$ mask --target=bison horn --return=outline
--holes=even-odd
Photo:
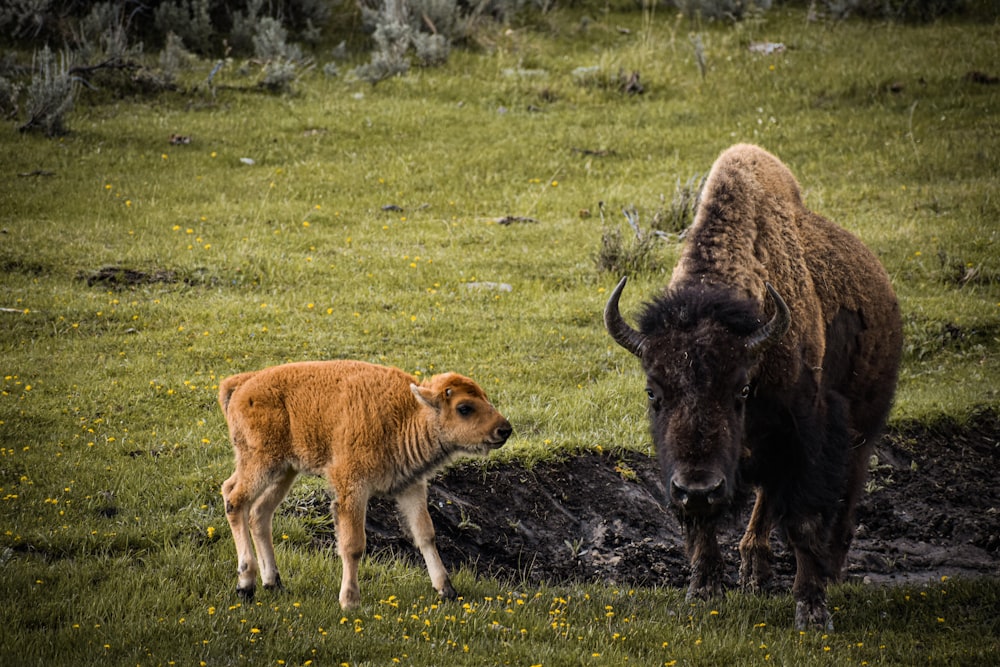
[[[761,350],[771,343],[780,339],[789,329],[791,322],[790,312],[786,303],[769,282],[764,284],[771,299],[775,305],[776,311],[771,320],[758,329],[746,342],[747,349],[754,351]]]
[[[624,321],[619,309],[619,299],[627,281],[627,277],[623,277],[613,291],[606,305],[604,313],[604,320],[606,328],[614,340],[621,346],[633,354],[640,357],[647,341],[647,337],[634,329]]]

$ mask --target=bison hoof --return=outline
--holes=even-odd
[[[236,592],[241,601],[248,603],[253,602],[255,595],[255,588],[252,586],[247,588],[243,588],[237,587]]]
[[[749,575],[741,569],[739,581],[740,588],[744,591],[753,594],[759,594],[771,591],[773,587],[773,578],[769,570],[765,575],[759,572]]]
[[[689,587],[685,598],[687,602],[691,602],[709,600],[722,595],[722,589],[720,584],[716,583],[709,583],[697,584],[693,581]]]
[[[833,623],[826,606],[825,601],[815,601],[813,602],[801,601],[796,602],[795,623],[797,630],[810,630],[833,631]]]

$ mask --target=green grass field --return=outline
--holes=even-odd
[[[334,554],[315,550],[298,519],[277,517],[278,558],[291,591],[240,607],[234,594],[235,556],[219,494],[232,457],[215,397],[218,381],[229,374],[293,360],[347,357],[394,365],[424,375],[451,369],[477,378],[515,427],[515,436],[497,457],[530,460],[596,447],[650,451],[640,369],[602,330],[602,304],[619,277],[597,269],[603,224],[627,229],[619,210],[634,203],[645,221],[732,142],[757,142],[783,159],[800,179],[808,205],[859,235],[882,259],[901,298],[907,343],[893,423],[1000,409],[1000,87],[970,81],[968,71],[1000,74],[1000,31],[996,24],[808,23],[803,12],[774,10],[762,19],[731,26],[696,25],[667,13],[600,13],[589,22],[564,12],[480,34],[480,49],[453,52],[448,65],[371,85],[305,72],[286,97],[257,94],[235,64],[219,73],[214,94],[199,88],[214,63],[200,62],[182,75],[187,92],[88,103],[86,94],[66,120],[70,135],[53,140],[0,127],[0,516],[0,662],[7,664],[265,665],[502,664],[981,664],[998,658],[998,580],[950,581],[887,590],[844,586],[832,589],[836,634],[793,632],[790,596],[759,598],[733,594],[713,605],[687,606],[682,591],[523,585],[459,573],[460,603],[437,603],[422,569],[368,561],[362,571],[363,609],[345,617],[336,603],[340,568]],[[634,276],[622,308],[627,316],[667,281],[679,246],[664,241],[656,251],[662,269]],[[640,71],[645,94],[625,96],[614,83],[620,72]],[[748,52],[755,41],[782,42],[787,50],[768,57]],[[689,36],[704,40],[707,68],[702,78]],[[174,133],[192,137],[188,146],[169,143]],[[536,221],[498,224],[507,215]]]

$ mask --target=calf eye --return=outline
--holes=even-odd
[[[472,414],[476,410],[472,405],[463,403],[457,406],[456,410],[460,416],[466,417]]]

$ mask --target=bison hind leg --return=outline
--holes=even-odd
[[[796,602],[795,624],[799,630],[809,629],[828,630],[832,629],[832,622],[827,607],[826,586],[830,578],[830,562],[827,546],[829,539],[829,530],[824,527],[828,517],[817,514],[791,521],[785,522],[786,536],[795,553],[796,565],[796,573],[793,588],[793,596]]]
[[[856,531],[856,508],[865,491],[872,452],[879,433],[866,435],[852,431],[850,455],[844,500],[839,507],[831,528],[829,548],[831,581],[838,582],[842,580],[848,556]]]

